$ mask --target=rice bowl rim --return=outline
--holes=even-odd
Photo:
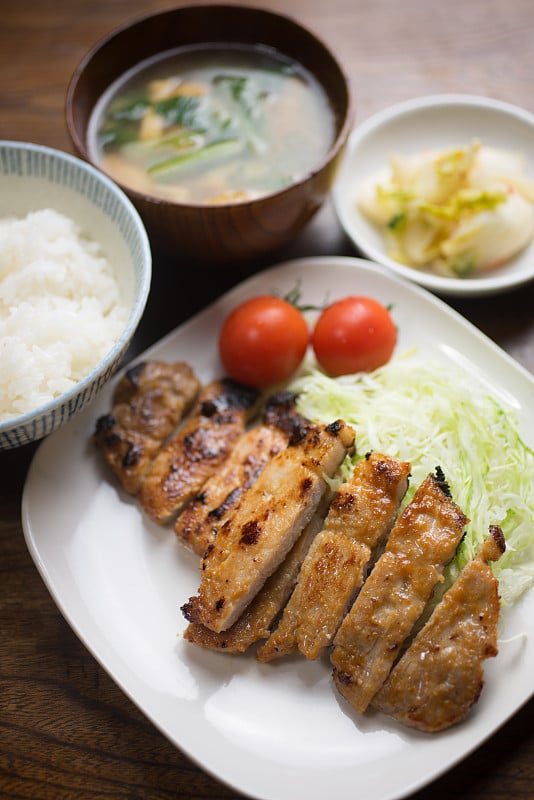
[[[124,353],[139,323],[145,308],[150,289],[152,269],[152,257],[148,235],[138,212],[123,190],[109,178],[90,164],[77,157],[52,147],[31,143],[0,139],[0,178],[6,175],[18,176],[22,179],[32,178],[32,172],[19,172],[5,169],[4,154],[8,152],[36,153],[52,162],[63,162],[70,166],[72,171],[61,174],[61,179],[56,184],[70,188],[111,219],[103,206],[103,197],[94,197],[74,186],[70,179],[76,171],[84,173],[93,179],[95,184],[105,188],[108,194],[117,201],[117,207],[122,210],[123,219],[129,219],[137,240],[139,269],[135,268],[134,254],[129,241],[116,219],[111,220],[130,250],[135,276],[134,296],[132,304],[127,313],[127,321],[119,337],[105,355],[86,376],[77,381],[70,389],[28,412],[0,421],[0,436],[10,431],[26,425],[36,418],[44,418],[58,408],[68,404],[109,371],[111,376],[111,369]],[[79,409],[75,407],[73,411],[66,414],[65,422],[83,408],[81,403]]]

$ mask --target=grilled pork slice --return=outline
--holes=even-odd
[[[216,532],[235,506],[243,492],[253,483],[268,462],[274,455],[287,446],[297,414],[295,403],[296,397],[293,393],[282,392],[268,399],[263,411],[261,423],[242,434],[238,440],[228,458],[178,516],[175,525],[175,532],[183,542],[201,556]]]
[[[362,583],[366,569],[372,556],[390,532],[396,518],[401,501],[408,487],[410,464],[384,455],[373,453],[357,464],[351,478],[341,486],[334,496],[323,530],[315,540],[304,562],[294,591],[283,613],[279,626],[258,652],[259,661],[267,661],[288,654],[297,648],[309,659],[317,659],[332,642],[339,625]]]
[[[191,367],[184,362],[170,363],[152,360],[139,363],[127,370],[119,382],[114,393],[112,412],[97,419],[94,440],[103,453],[107,462],[121,483],[126,492],[133,495],[137,492],[149,465],[164,441],[189,412],[199,392],[200,384]]]
[[[287,601],[295,584],[299,570],[312,541],[322,527],[326,507],[316,513],[278,569],[269,577],[263,587],[235,623],[227,630],[217,633],[202,625],[194,623],[189,624],[184,634],[185,639],[206,648],[233,654],[243,653],[256,642],[269,636],[272,625]]]
[[[315,539],[300,572],[297,585],[283,614],[279,626],[257,653],[258,660],[265,662],[290,654],[297,648],[309,659],[318,658],[331,640],[352,596],[363,581],[364,571],[370,557],[370,550],[367,546],[335,534],[328,530],[323,530]]]
[[[354,444],[354,431],[341,420],[324,427],[303,422],[286,447],[271,460],[255,482],[243,496],[232,514],[221,527],[201,562],[201,581],[198,594],[183,606],[182,610],[188,621],[202,624],[216,632],[228,629],[233,625],[267,580],[282,562],[304,528],[310,521],[327,487],[325,478],[332,477]]]
[[[337,633],[331,658],[336,686],[358,712],[363,712],[386,679],[401,646],[412,630],[437,584],[442,578],[443,569],[452,557],[461,539],[468,520],[461,510],[452,500],[440,469],[435,477],[430,474],[418,488],[412,500],[398,518],[389,538],[387,548],[378,560]]]
[[[499,559],[505,549],[505,539],[499,526],[491,526],[489,536],[480,547],[477,555],[463,570],[459,577],[434,610],[431,616],[392,671],[386,682],[372,701],[372,705],[405,724],[427,732],[440,731],[462,720],[479,697],[484,684],[482,663],[486,659],[497,655],[497,626],[500,609],[498,583],[488,563]]]
[[[179,511],[200,489],[206,480],[228,457],[238,438],[242,433],[258,399],[257,391],[225,378],[214,380],[202,388],[194,412],[179,430],[160,450],[152,462],[139,491],[139,500],[146,513],[157,523],[165,523]]]

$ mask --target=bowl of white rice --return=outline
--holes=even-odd
[[[151,276],[151,253],[147,235],[139,215],[123,191],[91,165],[64,152],[34,144],[0,140],[0,450],[12,449],[47,436],[87,406],[120,365],[143,313],[149,293]]]

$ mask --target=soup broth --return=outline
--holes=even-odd
[[[176,51],[140,65],[117,81],[100,100],[93,113],[89,130],[89,145],[94,160],[112,177],[132,189],[162,199],[197,204],[245,201],[280,189],[305,176],[321,162],[334,140],[334,119],[322,87],[302,66],[269,49],[233,46],[198,47]]]

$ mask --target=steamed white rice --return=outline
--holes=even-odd
[[[112,269],[97,243],[82,235],[80,228],[74,221],[49,208],[30,213],[24,219],[10,218],[0,219],[0,421],[31,411],[67,391],[94,368],[118,339],[126,321],[126,310],[121,302],[119,286]]]

